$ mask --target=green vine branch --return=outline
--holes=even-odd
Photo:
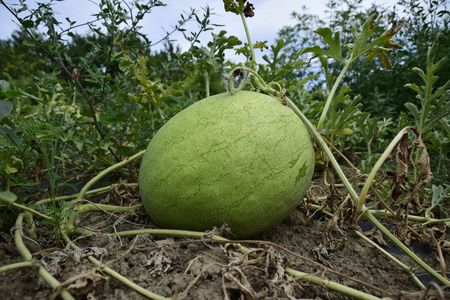
[[[36,45],[42,50],[54,61],[55,61],[64,72],[76,85],[82,94],[86,97],[89,108],[91,112],[95,130],[96,130],[102,139],[105,139],[105,135],[99,122],[97,118],[96,113],[94,106],[94,99],[89,94],[81,83],[78,79],[73,73],[69,71],[64,62],[59,52],[57,55],[59,57],[56,57],[46,48],[37,40],[27,27],[23,25],[23,21],[4,1],[0,1],[0,2],[14,17],[22,26],[24,30],[33,42]],[[117,161],[119,161],[119,157],[115,153],[114,149],[113,149],[109,145],[108,149]],[[49,21],[49,30],[52,31],[51,25]]]
[[[80,200],[84,198],[88,190],[97,182],[102,178],[112,171],[121,167],[141,157],[145,152],[145,150],[143,150],[125,160],[119,162],[107,168],[101,172],[89,181],[80,191],[77,196],[76,200]]]

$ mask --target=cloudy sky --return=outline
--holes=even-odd
[[[143,31],[150,40],[154,42],[161,39],[166,31],[170,31],[173,25],[177,23],[181,13],[190,11],[190,7],[197,9],[201,15],[202,7],[209,6],[215,14],[211,19],[212,23],[226,25],[222,28],[227,31],[229,35],[235,35],[243,41],[246,40],[240,17],[231,13],[225,13],[222,0],[166,0],[167,7],[157,7],[142,21]],[[253,42],[267,40],[272,44],[279,29],[295,22],[290,18],[293,11],[301,12],[304,5],[308,8],[307,12],[315,14],[325,18],[327,9],[326,4],[328,0],[316,0],[312,1],[302,0],[252,0],[255,7],[255,17],[247,19]],[[57,13],[58,20],[64,21],[67,16],[72,20],[76,20],[78,24],[93,20],[92,14],[98,11],[97,0],[67,0],[55,3],[53,10]],[[13,17],[4,7],[0,5],[0,39],[7,39],[13,31],[18,29],[18,25],[12,21]],[[368,8],[374,2],[389,7],[395,4],[396,0],[369,1],[364,0],[363,5]],[[173,36],[183,46],[187,47],[188,43],[179,34]],[[187,25],[187,31],[195,31],[197,26],[194,21]],[[7,4],[11,6],[20,2],[16,0],[5,0]],[[89,29],[85,26],[77,29],[79,33],[84,33]],[[211,33],[203,34],[203,39],[209,40]],[[30,7],[35,6],[35,1],[26,1]],[[68,28],[67,22],[61,27]],[[132,0],[123,0],[129,2]],[[39,2],[47,2],[43,0]]]

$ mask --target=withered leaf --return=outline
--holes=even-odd
[[[400,207],[397,210],[397,217],[408,215],[409,209],[415,213],[419,213],[423,211],[423,205],[424,199],[421,199],[420,193],[430,184],[432,177],[430,166],[430,162],[427,150],[418,131],[411,127],[409,129],[415,133],[416,137],[412,143],[408,144],[408,135],[406,131],[392,154],[395,158],[397,164],[389,194],[394,203],[402,197],[403,197]],[[413,176],[414,171],[417,175]]]
[[[236,0],[224,0],[224,8],[226,12],[232,12],[238,15],[242,12],[246,18],[249,17],[253,17],[254,15],[254,6],[246,0],[240,0],[242,1]],[[241,4],[246,6],[242,7]]]
[[[248,2],[247,2],[243,12],[245,17],[247,18],[248,17],[252,17],[256,14],[254,14],[254,9],[255,9],[253,5],[254,4],[252,4]]]
[[[372,238],[381,246],[388,246],[381,233],[376,227],[373,227],[371,230],[363,232],[364,235]]]

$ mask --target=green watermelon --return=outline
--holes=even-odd
[[[286,218],[295,207],[299,205],[311,181],[315,162],[313,146],[306,127],[293,111],[276,98],[256,92],[241,91],[234,94],[224,93],[209,97],[199,101],[179,113],[167,122],[156,134],[149,144],[142,161],[139,174],[139,188],[144,207],[153,221],[162,228],[204,231],[219,227],[225,222],[232,232],[231,238],[243,239],[253,237],[268,230]]]

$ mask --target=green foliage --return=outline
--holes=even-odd
[[[289,76],[296,78],[306,78],[317,73],[320,68],[311,59],[319,57],[322,75],[309,82],[308,87],[310,92],[308,97],[288,86],[287,90],[300,107],[305,107],[307,116],[335,143],[346,149],[360,149],[373,155],[378,151],[382,151],[389,139],[400,129],[411,124],[419,124],[418,120],[411,122],[414,112],[418,115],[426,116],[431,110],[421,111],[421,104],[414,101],[415,96],[411,91],[404,87],[406,83],[421,90],[420,84],[411,70],[420,66],[425,70],[427,62],[427,48],[439,35],[440,47],[435,50],[435,57],[441,57],[448,53],[448,20],[449,14],[444,1],[435,1],[428,3],[417,1],[400,1],[399,6],[404,8],[402,15],[405,21],[395,22],[399,15],[395,7],[388,9],[376,4],[368,10],[363,9],[360,0],[335,1],[331,0],[327,3],[329,16],[328,20],[319,20],[316,16],[305,13],[293,13],[293,17],[298,21],[296,25],[285,27],[278,32],[286,44],[282,51],[286,56],[281,60],[288,63],[292,57],[309,62],[308,69],[300,67]],[[440,105],[435,101],[431,106],[436,114],[430,116],[429,128],[434,132],[424,135],[428,147],[435,176],[440,179],[445,178],[445,166],[449,164],[445,153],[448,148],[448,119],[445,115],[448,96],[442,96]],[[445,90],[445,82],[448,78],[444,68],[436,68],[434,75],[442,79],[436,79],[436,84],[442,85],[441,93]],[[392,24],[383,32],[381,24]],[[347,120],[344,127],[337,119]],[[336,86],[341,80],[346,84],[341,87]],[[440,118],[440,122],[431,122],[434,117]],[[335,98],[345,96],[347,102],[343,105],[343,99]],[[322,110],[322,116],[317,117],[317,110]],[[336,133],[352,133],[352,135],[336,135]],[[353,118],[344,118],[350,116],[347,112],[353,112]],[[309,34],[315,29],[316,36]],[[381,60],[374,59],[377,55]],[[328,99],[334,93],[333,99]],[[353,102],[349,99],[360,100]]]
[[[337,100],[333,99],[334,95],[341,80],[354,61],[361,56],[366,56],[370,62],[375,55],[380,55],[386,67],[391,68],[391,64],[386,55],[387,52],[391,52],[401,47],[390,39],[401,29],[403,22],[394,23],[391,27],[379,36],[370,40],[377,26],[375,22],[379,14],[373,13],[362,26],[359,33],[354,25],[351,28],[353,39],[352,43],[346,45],[349,51],[345,58],[343,56],[339,31],[333,35],[330,28],[320,28],[314,32],[320,35],[328,46],[330,50],[324,50],[321,46],[308,47],[301,50],[294,56],[298,57],[305,53],[310,52],[314,54],[312,58],[320,58],[328,87],[328,94],[324,109],[318,123],[318,128],[321,129],[325,121],[330,105],[331,105],[331,114],[333,122],[333,117],[336,113],[334,103],[341,103],[345,93],[351,91],[344,86],[338,95]],[[344,65],[338,77],[334,79],[335,75],[334,72],[329,73],[328,58],[331,58],[344,64]],[[331,130],[332,134],[336,133],[347,134],[349,131],[342,126],[344,122],[332,125]],[[350,105],[355,109],[357,104],[362,96],[356,96]],[[344,111],[344,116],[349,116],[351,111]]]
[[[386,69],[383,64],[383,60],[374,59],[369,65],[366,60],[385,53],[384,46],[379,45],[378,50],[367,56],[356,59],[345,75],[343,80],[355,94],[362,94],[362,103],[365,111],[376,117],[397,119],[401,112],[405,111],[404,103],[415,96],[412,91],[404,88],[405,83],[417,83],[416,77],[409,71],[414,67],[425,68],[427,48],[438,38],[441,44],[436,55],[443,58],[450,51],[449,32],[449,13],[444,0],[426,2],[418,0],[399,1],[398,5],[387,9],[381,5],[374,5],[368,10],[362,7],[361,0],[351,0],[339,1],[329,0],[327,4],[329,19],[319,19],[315,14],[309,14],[306,10],[291,14],[298,24],[282,28],[279,32],[279,37],[284,39],[286,46],[284,50],[288,58],[299,52],[299,49],[319,47],[324,51],[331,51],[320,34],[310,35],[315,29],[328,27],[331,31],[326,34],[328,41],[339,38],[342,52],[354,44],[354,30],[360,26],[375,12],[379,12],[377,25],[374,29],[373,36],[379,36],[383,34],[382,28],[387,27],[401,17],[406,18],[402,28],[395,36],[395,42],[404,48],[387,54],[394,69]],[[306,68],[301,68],[295,71],[296,77],[301,78],[320,71],[316,64]],[[313,90],[322,88],[323,81],[315,80]],[[441,78],[446,74],[442,68],[438,73]],[[303,54],[300,58],[307,61],[311,58]],[[335,69],[336,63],[331,62],[331,70]],[[349,31],[349,24],[354,24],[353,29]],[[340,31],[336,37],[330,33]],[[333,47],[333,50],[339,52],[339,47]]]
[[[0,80],[0,124],[1,188],[16,192],[21,201],[27,201],[27,190],[45,191],[48,196],[54,198],[81,175],[96,171],[100,168],[110,165],[124,156],[129,156],[146,147],[151,136],[166,120],[185,107],[198,99],[198,91],[194,89],[186,90],[182,80],[188,77],[186,59],[168,43],[167,49],[151,54],[150,47],[154,45],[141,32],[139,23],[153,8],[164,5],[159,1],[150,1],[145,4],[135,2],[132,10],[120,1],[99,1],[99,13],[94,16],[102,23],[87,23],[92,33],[86,37],[75,34],[71,31],[79,25],[74,21],[69,21],[69,28],[63,29],[50,4],[39,3],[36,9],[29,9],[25,3],[9,10],[22,25],[22,31],[14,35],[12,41],[4,41],[0,47],[6,53],[17,53],[25,45],[22,57],[33,59],[40,55],[47,70],[28,64],[35,72],[29,72],[28,85],[19,84],[16,79],[22,76],[9,67],[2,69],[12,73],[4,75],[8,80]],[[197,12],[193,10],[183,15],[173,31],[181,31],[184,24],[196,16]],[[0,58],[0,62],[15,66],[10,59],[6,55]],[[201,22],[209,25],[209,13]],[[203,26],[196,36],[205,31]]]
[[[389,118],[379,119],[381,118],[373,118],[368,112],[364,112],[360,114],[355,120],[358,128],[358,132],[361,136],[366,145],[367,153],[370,157],[374,151],[383,151],[383,146],[387,144],[387,142],[384,138],[391,133],[390,130],[393,124],[392,120]],[[375,142],[376,147],[372,147]]]
[[[203,76],[205,84],[204,85],[205,93],[203,96],[207,97],[210,96],[210,86],[211,76],[216,75],[216,79],[222,73],[225,57],[224,51],[228,49],[233,49],[236,45],[240,45],[241,41],[234,36],[226,37],[226,31],[222,30],[217,34],[212,33],[213,40],[207,43],[207,47],[199,46],[192,46],[189,52],[185,54],[185,55],[189,61],[188,65],[193,71],[197,71]],[[223,85],[221,90],[215,90],[213,94],[216,94],[224,91]]]
[[[49,206],[47,205],[40,205],[36,207],[37,210],[46,215],[51,217],[43,220],[44,226],[53,230],[59,226],[63,221],[64,219],[72,217],[76,215],[76,213],[74,210],[70,209],[72,204],[66,201],[56,201]]]
[[[389,10],[384,9],[385,22],[389,22],[397,18],[400,14],[405,17],[404,28],[396,35],[396,39],[404,48],[389,55],[394,69],[386,70],[376,61],[369,65],[359,61],[354,64],[352,70],[345,79],[353,90],[365,91],[363,103],[367,111],[378,117],[391,117],[395,120],[405,109],[404,104],[416,96],[412,90],[404,88],[405,83],[419,83],[416,76],[411,71],[414,67],[425,68],[427,63],[426,58],[427,48],[438,38],[441,45],[437,51],[436,55],[441,58],[450,52],[449,27],[450,16],[444,0],[430,1],[410,0],[406,1],[399,1],[397,8],[404,10],[399,12],[395,9]],[[377,101],[381,96],[389,110],[378,110]],[[446,71],[442,69],[437,73],[441,78],[445,78]]]
[[[443,85],[435,90],[433,86],[439,78],[439,77],[435,75],[436,71],[446,63],[448,59],[445,57],[438,62],[434,64],[435,54],[439,45],[435,41],[432,46],[429,47],[427,57],[427,66],[425,72],[419,68],[413,68],[414,72],[418,73],[421,78],[424,82],[424,85],[420,86],[413,84],[407,84],[406,86],[417,92],[417,98],[420,102],[421,106],[420,109],[413,103],[409,102],[405,103],[406,108],[410,111],[414,118],[416,128],[417,128],[420,134],[425,134],[439,121],[448,134],[450,132],[447,116],[450,114],[450,102],[449,98],[450,79]]]
[[[0,202],[5,203],[11,203],[16,201],[17,200],[17,196],[13,193],[8,191],[4,191],[0,192]]]
[[[432,156],[438,158],[436,163],[432,167],[437,170],[436,174],[440,177],[439,174],[443,166],[447,165],[450,160],[447,155],[448,151],[450,128],[449,124],[450,106],[450,79],[440,87],[433,87],[440,77],[434,74],[446,64],[448,59],[445,57],[434,63],[435,57],[439,44],[436,40],[428,49],[426,70],[424,71],[416,67],[412,70],[418,74],[423,81],[423,85],[411,84],[404,85],[410,88],[417,93],[416,99],[420,100],[420,107],[411,102],[406,102],[405,106],[409,111],[413,117],[413,123],[424,141],[431,143],[429,150]],[[415,159],[418,160],[418,152]]]
[[[38,76],[46,72],[52,71],[48,64],[49,58],[46,53],[39,48],[30,45],[27,38],[28,36],[26,30],[21,30],[13,33],[11,37],[7,40],[0,40],[0,68],[1,72],[0,76],[4,76],[7,74],[16,80],[22,88],[26,87],[30,82],[34,76]],[[42,36],[32,31],[31,34],[38,36]]]
[[[283,39],[279,39],[275,44],[270,46],[271,54],[270,52],[270,57],[266,54],[262,57],[266,64],[259,64],[259,72],[263,79],[269,82],[276,81],[285,84],[289,86],[288,79],[289,74],[298,68],[306,63],[299,61],[292,61],[288,63],[285,62],[286,54],[282,52],[282,51],[285,46]],[[298,82],[298,79],[294,80],[293,79],[291,83]]]
[[[6,121],[8,120],[4,118],[9,115],[12,109],[13,105],[13,103],[7,100],[0,100],[0,124],[4,123],[10,126],[14,127],[13,123]],[[11,141],[15,143],[18,148],[22,149],[23,147],[22,142],[18,136],[16,134],[13,129],[12,129],[7,126],[0,126],[0,134],[5,136],[9,138]],[[4,81],[0,81],[0,83],[4,86],[6,82]]]
[[[436,209],[438,213],[439,213],[445,218],[449,218],[449,214],[446,211],[446,209],[444,205],[444,200],[447,199],[450,192],[450,186],[446,186],[445,189],[442,185],[436,186],[437,185],[432,185],[432,196],[431,201],[429,207],[426,211],[426,216],[429,217],[431,212]]]

